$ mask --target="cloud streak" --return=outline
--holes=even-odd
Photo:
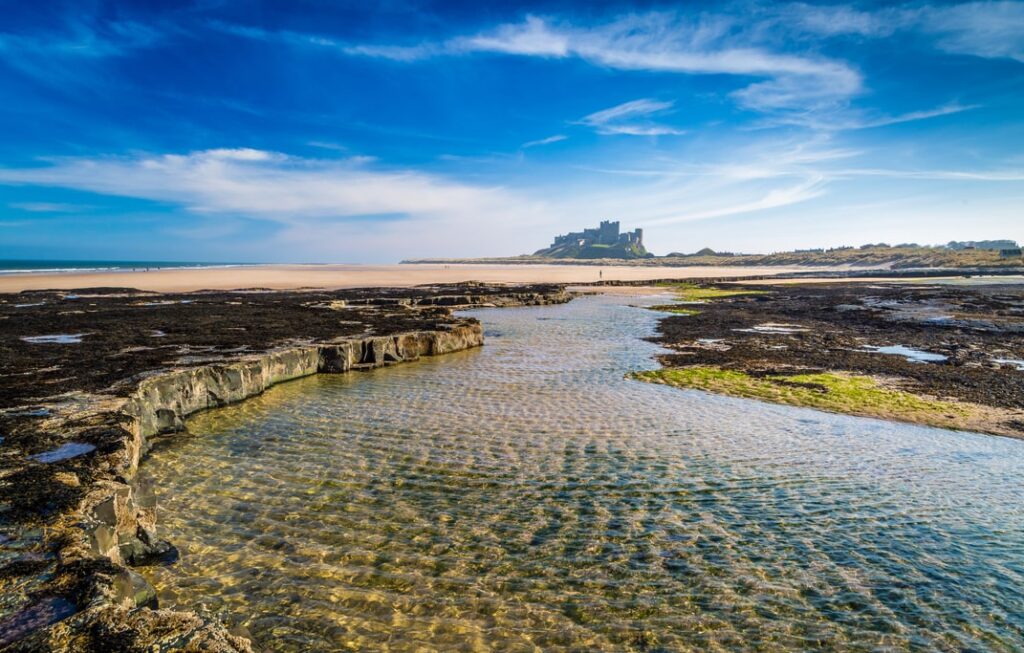
[[[878,115],[872,116],[862,111],[845,110],[815,115],[775,116],[761,123],[761,127],[774,127],[780,125],[796,125],[827,132],[849,131],[884,127],[951,115],[980,108],[980,104],[964,105],[952,103],[931,109],[921,110],[894,115]]]
[[[991,58],[1007,58],[1024,62],[1024,3],[1016,1],[986,1],[954,4],[914,4],[894,5],[872,10],[861,10],[847,5],[828,5],[820,6],[798,3],[780,5],[774,10],[771,21],[775,28],[828,38],[849,35],[868,38],[887,38],[899,33],[918,33],[930,38],[934,47],[949,53]]]
[[[782,54],[744,43],[736,44],[728,20],[700,20],[665,12],[626,15],[606,24],[584,27],[553,22],[531,15],[523,23],[502,25],[491,32],[467,39],[459,39],[454,44],[470,51],[487,51],[513,55],[553,57],[577,57],[612,69],[690,74],[720,74],[766,78],[734,92],[733,96],[743,107],[761,111],[785,110],[835,104],[858,94],[862,88],[861,74],[844,62],[811,55]]]
[[[64,203],[42,202],[15,202],[7,204],[12,208],[32,213],[67,213],[91,210],[93,207],[87,205]]]
[[[914,17],[922,30],[938,37],[937,47],[948,52],[990,58],[1010,58],[1024,63],[1024,2],[974,2],[942,7],[925,7]]]
[[[669,126],[658,124],[646,119],[651,116],[668,112],[674,107],[674,102],[658,101],[650,99],[638,99],[592,113],[580,119],[579,123],[594,128],[597,133],[604,135],[620,134],[641,136],[680,135],[686,132]]]
[[[562,134],[559,134],[541,139],[526,142],[519,146],[523,149],[547,145],[567,140],[568,136]]]
[[[0,170],[0,183],[64,187],[104,194],[180,204],[194,212],[214,214],[235,214],[287,223],[299,220],[344,220],[369,215],[400,214],[412,219],[467,219],[483,214],[507,216],[537,208],[502,188],[475,186],[415,171],[384,171],[367,168],[365,159],[331,160],[305,159],[252,148],[204,150],[190,153],[129,157],[55,159],[49,166]]]
[[[51,28],[44,32],[26,33],[0,33],[0,63],[36,81],[61,91],[97,86],[101,68],[109,60],[130,55],[140,50],[157,46],[167,39],[176,29],[164,25],[156,26],[130,21],[75,20]]]
[[[742,108],[779,118],[771,123],[795,124],[824,129],[858,129],[926,118],[949,113],[912,112],[903,117],[860,119],[855,115],[840,115],[865,89],[863,74],[850,63],[818,54],[815,47],[802,52],[791,51],[794,43],[851,36],[874,39],[887,38],[901,32],[915,32],[930,40],[936,48],[949,53],[1024,61],[1024,2],[1006,1],[998,2],[971,2],[952,5],[906,4],[867,10],[847,5],[815,5],[800,3],[747,7],[743,10],[727,5],[716,13],[690,14],[667,11],[628,14],[603,22],[581,24],[546,16],[529,15],[519,22],[501,24],[475,34],[413,44],[352,43],[316,35],[213,23],[213,27],[239,36],[308,47],[326,48],[347,56],[369,57],[409,63],[433,57],[488,53],[500,55],[560,59],[577,58],[608,69],[693,75],[727,75],[745,80],[728,95]],[[609,126],[603,133],[650,135],[678,133],[670,128],[630,125],[617,129]]]
[[[400,62],[410,62],[446,53],[447,48],[444,44],[426,43],[408,46],[402,45],[352,43],[321,35],[285,30],[267,30],[263,28],[233,24],[220,21],[208,21],[207,27],[236,37],[317,50],[329,51],[348,56],[377,58]]]
[[[746,108],[763,112],[830,105],[846,100],[862,91],[862,75],[847,63],[815,55],[801,55],[773,52],[749,43],[735,43],[731,23],[723,18],[704,21],[669,12],[653,12],[645,14],[630,14],[602,24],[582,26],[532,15],[517,23],[507,23],[472,36],[459,36],[441,42],[410,45],[354,44],[320,36],[283,31],[273,32],[257,28],[211,23],[212,27],[241,37],[330,49],[343,55],[372,57],[407,62],[442,55],[448,56],[481,53],[560,59],[575,57],[610,69],[701,75],[727,75],[764,78],[733,93],[733,98]]]

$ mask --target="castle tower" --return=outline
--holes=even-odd
[[[619,238],[619,232],[620,226],[618,221],[601,221],[598,230],[598,243],[610,245],[618,242]]]

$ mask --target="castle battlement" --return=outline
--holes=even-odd
[[[575,245],[581,247],[597,245],[643,245],[643,234],[642,229],[636,229],[631,232],[620,233],[620,221],[600,221],[598,228],[588,228],[580,232],[573,232],[555,237],[551,246],[553,248],[568,245]]]

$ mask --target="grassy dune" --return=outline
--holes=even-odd
[[[651,267],[664,266],[821,266],[890,267],[894,269],[927,268],[1015,267],[1024,265],[1022,258],[1001,258],[999,251],[985,250],[966,250],[956,251],[943,248],[923,247],[871,247],[815,252],[784,252],[765,254],[664,256],[637,259],[595,258],[580,259],[568,258],[552,258],[528,255],[510,257],[467,259],[421,259],[402,261],[408,263],[567,264],[582,265],[625,265]]]

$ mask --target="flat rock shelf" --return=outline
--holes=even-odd
[[[249,651],[252,645],[244,635],[229,632],[219,620],[188,610],[159,609],[154,589],[137,569],[175,559],[176,547],[158,534],[155,493],[136,478],[140,462],[158,437],[181,432],[188,415],[250,398],[281,382],[318,374],[367,370],[480,346],[483,342],[482,326],[475,319],[453,316],[451,308],[556,303],[571,299],[561,286],[501,286],[469,283],[398,290],[368,289],[345,291],[272,292],[260,290],[163,295],[116,288],[36,292],[0,296],[0,448],[0,545],[0,646],[13,651],[168,650]]]
[[[594,295],[563,305],[470,311],[485,327],[486,347],[358,375],[321,375],[282,385],[248,402],[198,415],[187,423],[195,437],[167,440],[141,468],[158,496],[160,522],[182,551],[178,564],[144,569],[166,607],[201,608],[271,651],[800,651],[1019,650],[1024,644],[1024,518],[1018,504],[1024,485],[1024,441],[822,412],[638,382],[626,373],[656,369],[660,346],[641,338],[654,335],[660,315],[643,307],[668,297]]]

